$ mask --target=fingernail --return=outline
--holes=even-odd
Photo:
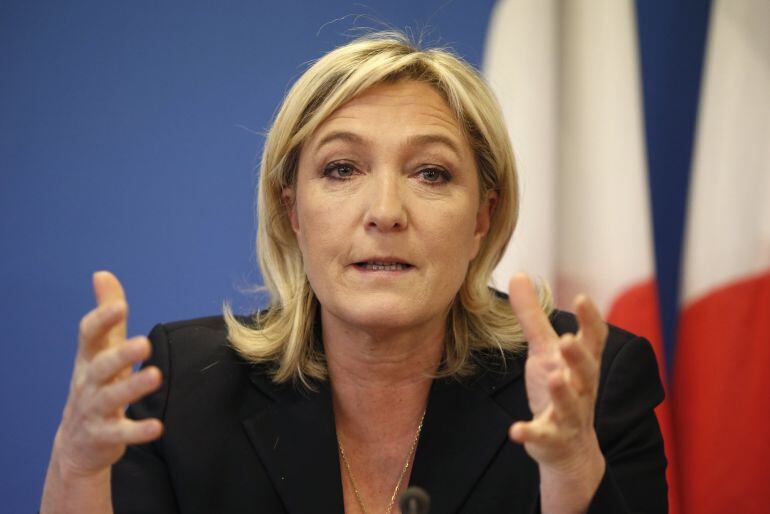
[[[92,273],[92,281],[94,281],[105,275],[106,271],[104,270],[98,270]]]

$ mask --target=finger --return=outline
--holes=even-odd
[[[93,284],[97,305],[101,305],[113,302],[121,302],[126,303],[125,293],[121,284],[117,278],[111,273],[107,271],[99,271],[93,274]],[[126,324],[125,319],[122,322],[117,324],[108,334],[108,339],[111,345],[126,338]]]
[[[549,342],[556,341],[557,337],[547,317],[541,308],[538,296],[531,281],[525,273],[519,273],[513,276],[509,283],[509,300],[513,310],[519,321],[530,346],[530,350],[535,353],[546,349]]]
[[[569,378],[563,370],[552,374],[548,380],[548,386],[553,406],[554,416],[557,421],[570,420],[576,420],[580,419],[580,403],[576,393],[569,383]]]
[[[107,337],[108,332],[125,319],[126,309],[125,303],[121,301],[117,301],[101,305],[92,310],[81,319],[79,331],[79,348],[80,356],[88,360],[93,357],[107,345]]]
[[[599,364],[596,357],[588,350],[584,344],[581,344],[581,340],[573,335],[566,335],[562,337],[559,347],[562,355],[570,370],[570,383],[575,390],[577,395],[581,395],[585,393],[596,389],[598,381]]]
[[[545,442],[553,436],[553,424],[546,422],[541,418],[537,418],[531,421],[520,421],[513,424],[509,430],[509,438],[513,441],[522,444],[528,443],[541,444]]]
[[[580,329],[578,333],[579,337],[583,340],[591,353],[598,358],[601,356],[608,333],[608,327],[596,305],[586,295],[579,295],[575,300],[575,310],[577,314]]]
[[[160,437],[163,432],[163,425],[161,421],[155,418],[149,418],[141,420],[135,420],[124,418],[104,426],[101,439],[106,443],[111,444],[140,444],[152,441]]]
[[[111,381],[119,374],[132,365],[147,359],[151,352],[151,347],[148,340],[142,336],[138,336],[127,341],[123,344],[111,347],[95,356],[88,369],[88,378],[94,384],[99,386]]]
[[[122,409],[128,404],[138,400],[151,392],[156,390],[160,387],[162,380],[161,374],[157,367],[148,367],[138,372],[132,374],[125,378],[102,387],[98,392],[95,398],[95,408],[98,413],[105,416],[111,415],[117,411]]]

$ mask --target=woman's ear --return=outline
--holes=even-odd
[[[293,230],[295,234],[299,232],[299,226],[296,208],[296,197],[294,189],[290,187],[283,187],[281,195],[282,202],[287,213]]]
[[[476,229],[475,233],[477,236],[484,237],[490,229],[491,221],[495,211],[498,199],[498,194],[497,190],[489,190],[486,195],[486,199],[481,204],[477,216]]]

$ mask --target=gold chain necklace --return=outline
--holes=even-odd
[[[410,465],[411,460],[414,454],[421,432],[425,415],[425,410],[421,416],[417,429],[405,462],[397,481],[395,488],[391,497],[385,514],[390,514],[398,494],[401,483]],[[364,514],[368,514],[355,480],[348,460],[346,456],[345,451],[338,433],[338,443],[339,451],[343,461],[345,469],[353,487],[354,494],[361,510]]]

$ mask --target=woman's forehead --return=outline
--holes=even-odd
[[[336,135],[344,135],[343,139],[354,142],[357,133],[364,134],[374,132],[376,136],[384,130],[390,132],[395,128],[405,138],[422,138],[422,143],[432,139],[436,141],[445,140],[457,147],[467,145],[467,141],[461,125],[441,94],[434,87],[422,82],[405,80],[394,83],[379,84],[368,89],[336,110],[317,127],[308,139],[306,147],[313,147],[317,149]]]

